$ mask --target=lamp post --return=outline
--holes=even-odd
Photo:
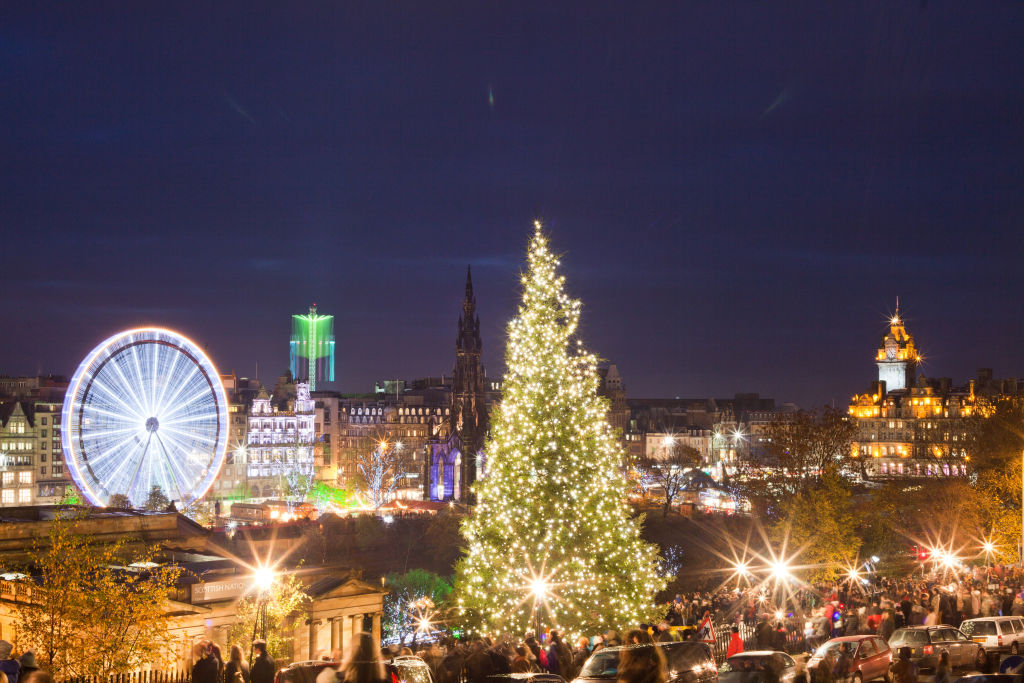
[[[537,577],[530,582],[530,591],[534,598],[535,630],[535,634],[538,642],[541,642],[541,638],[540,605],[544,603],[548,589],[547,581],[541,577]]]
[[[267,607],[269,599],[269,593],[274,583],[276,577],[273,568],[261,566],[253,574],[253,585],[257,592],[257,602],[254,621],[253,633],[251,641],[249,661],[251,666],[253,659],[253,647],[258,631],[261,639],[266,640],[267,618]]]

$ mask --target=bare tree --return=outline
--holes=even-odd
[[[820,416],[816,413],[803,411],[777,419],[769,427],[766,434],[769,452],[777,462],[782,478],[784,488],[794,491],[803,491],[818,480],[826,470],[838,467],[849,454],[852,441],[856,433],[856,425],[841,411],[826,407]]]
[[[656,484],[662,487],[665,492],[663,516],[667,516],[675,499],[680,495],[685,485],[691,477],[691,471],[700,465],[702,461],[700,453],[697,449],[687,445],[680,445],[674,443],[667,448],[667,455],[662,458],[644,456],[638,461],[637,466],[640,471]]]
[[[375,510],[390,500],[396,486],[396,476],[395,472],[396,460],[394,453],[387,442],[380,442],[369,455],[360,456],[358,466],[362,481],[358,489],[369,501]]]

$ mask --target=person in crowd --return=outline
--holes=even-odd
[[[617,676],[617,683],[665,683],[666,679],[665,666],[665,659],[660,647],[627,647],[620,651]]]
[[[250,676],[248,664],[244,661],[244,655],[240,645],[234,643],[229,650],[229,659],[224,668],[224,683],[239,683],[235,676],[240,677],[242,683],[250,683]]]
[[[817,683],[833,683],[834,679],[835,667],[836,662],[833,649],[827,650],[813,673],[813,680]]]
[[[442,660],[442,667],[441,665],[442,676],[438,679],[438,683],[459,683],[463,676],[465,659],[467,652],[465,644],[453,642],[449,644],[448,650]]]
[[[561,635],[557,630],[551,630],[551,642],[548,652],[548,672],[559,675],[570,681],[573,677],[571,672],[573,659],[571,651],[562,640]]]
[[[19,659],[21,670],[21,677],[26,676],[30,673],[39,670],[33,650],[28,650],[23,653]]]
[[[22,683],[55,683],[53,676],[49,673],[40,669],[36,669],[28,673],[21,679]],[[0,679],[0,683],[4,683],[2,679]],[[1,672],[0,676],[4,676]]]
[[[911,647],[904,646],[898,649],[897,659],[890,667],[890,671],[892,683],[918,683],[918,671],[917,667],[911,660]]]
[[[5,673],[9,683],[18,683],[21,667],[19,661],[10,657],[13,650],[13,645],[9,642],[5,640],[0,640],[0,672]]]
[[[477,639],[472,645],[470,653],[465,661],[466,680],[470,683],[486,683],[487,677],[495,673],[493,662],[485,642],[481,639]]]
[[[379,650],[371,634],[364,631],[358,634],[355,645],[351,648],[349,656],[337,674],[337,679],[342,683],[386,683],[387,679],[384,663]],[[253,683],[257,683],[255,679],[255,664],[254,668]]]
[[[767,650],[771,649],[772,645],[773,630],[766,619],[762,618],[758,623],[755,629],[755,637],[757,650]]]
[[[218,645],[212,642],[208,642],[208,648],[210,654],[217,664],[218,680],[223,679],[224,663],[221,651]]]
[[[528,649],[523,645],[518,645],[515,649],[515,656],[511,662],[511,673],[529,673],[533,672],[533,666],[527,655]]]
[[[878,626],[878,635],[887,642],[892,635],[896,628],[894,614],[891,609],[886,609]]]
[[[953,679],[951,672],[949,657],[948,652],[943,651],[940,655],[938,663],[936,667],[933,683],[952,683]]]
[[[582,669],[585,662],[591,654],[590,645],[590,639],[584,636],[582,636],[577,639],[576,647],[573,654],[573,677],[577,677]]]
[[[209,643],[202,641],[194,643],[192,650],[193,662],[191,677],[192,683],[219,683],[219,669],[217,661],[210,652]]]
[[[854,665],[853,658],[853,647],[851,642],[843,642],[840,646],[839,656],[835,666],[835,681],[838,683],[848,683],[851,679],[853,672]]]
[[[626,645],[638,645],[649,644],[653,642],[650,635],[646,630],[640,629],[634,629],[627,633],[625,641]]]
[[[546,671],[548,665],[546,653],[540,646],[537,640],[533,635],[529,635],[525,640],[525,644],[529,649],[533,657],[536,661],[540,671]]]
[[[253,644],[252,648],[255,655],[250,672],[250,679],[251,683],[274,683],[276,665],[272,656],[268,653],[266,641],[258,638]]]
[[[742,653],[744,650],[744,645],[742,637],[740,635],[738,626],[734,625],[731,629],[731,634],[726,657],[729,658],[736,654]]]

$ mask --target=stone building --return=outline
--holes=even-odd
[[[771,421],[797,410],[793,404],[776,405],[775,399],[762,397],[756,393],[739,393],[730,398],[626,399],[629,412],[625,436],[628,457],[635,459],[683,442],[697,449],[704,460],[704,469],[718,477],[736,473],[741,466],[759,463],[762,453],[760,436]]]
[[[928,378],[919,373],[920,360],[914,341],[898,311],[889,321],[889,329],[875,353],[879,376],[868,392],[853,396],[847,413],[857,423],[857,434],[851,448],[851,458],[866,479],[967,476],[969,469],[970,451],[969,438],[972,420],[985,417],[992,402],[1005,395],[1021,395],[1021,386],[1016,379],[993,380],[991,368],[979,370],[978,377],[962,386],[954,386],[950,378]]]
[[[55,502],[61,499],[72,484],[64,463],[60,432],[62,400],[53,400],[53,391],[47,391],[47,378],[42,378],[44,387],[40,388],[40,378],[9,378],[9,382],[3,385],[27,388],[16,396],[0,397],[0,507],[5,507]],[[53,389],[53,381],[49,379],[49,388]]]
[[[158,543],[162,548],[162,561],[176,563],[185,570],[166,606],[167,615],[173,616],[169,635],[173,648],[171,669],[188,670],[191,666],[191,644],[201,639],[212,640],[227,654],[229,632],[236,618],[238,600],[253,593],[254,577],[252,569],[241,564],[217,546],[210,531],[179,514],[95,510],[79,522],[82,532],[91,536],[96,543],[109,543],[120,537],[140,546]],[[305,609],[292,617],[285,627],[292,637],[293,661],[318,658],[336,648],[346,648],[359,631],[369,631],[380,642],[383,597],[389,590],[381,583],[374,585],[363,580],[361,573],[335,565],[304,565],[298,574],[311,600]],[[51,506],[33,506],[0,512],[0,570],[23,566],[36,539],[45,540],[56,509]],[[16,612],[19,603],[32,597],[15,581],[0,578],[0,638],[16,642]],[[285,565],[279,571],[291,571]]]
[[[248,417],[248,425],[244,457],[246,468],[246,487],[251,498],[272,498],[286,494],[285,486],[307,488],[314,477],[314,447],[316,439],[315,420],[315,401],[310,397],[309,384],[297,382],[295,399],[289,400],[284,408],[273,404],[272,398],[262,386],[251,404]]]
[[[450,406],[447,422],[428,443],[423,484],[424,498],[429,500],[471,502],[471,484],[483,476],[485,466],[483,449],[489,424],[489,410],[500,389],[498,384],[488,382],[482,362],[482,343],[479,318],[476,313],[476,301],[472,286],[471,273],[467,268],[466,288],[456,336],[456,357],[452,380]]]

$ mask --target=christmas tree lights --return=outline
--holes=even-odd
[[[520,632],[554,626],[572,634],[631,627],[657,617],[652,596],[665,585],[657,570],[657,548],[641,540],[639,524],[626,503],[626,482],[621,470],[624,455],[607,422],[608,402],[598,396],[597,358],[575,338],[582,304],[564,293],[565,278],[557,273],[559,263],[538,223],[529,248],[527,273],[522,277],[523,293],[517,316],[509,323],[502,400],[492,416],[492,430],[486,445],[486,474],[474,487],[478,503],[462,529],[468,547],[457,568],[456,587],[459,607],[466,622],[488,632]]]

